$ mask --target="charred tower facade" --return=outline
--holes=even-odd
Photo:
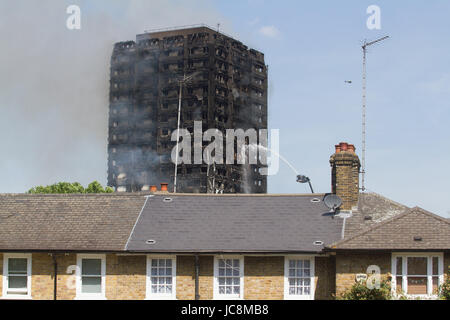
[[[180,128],[188,129],[193,134],[194,121],[201,121],[203,131],[213,127],[220,130],[225,137],[226,129],[267,129],[267,70],[263,53],[250,49],[239,41],[205,26],[152,32],[137,35],[136,41],[115,43],[111,60],[110,75],[109,139],[108,146],[108,185],[115,187],[117,191],[140,191],[163,182],[169,183],[169,190],[173,189],[174,164],[171,160],[171,153],[176,141],[171,141],[171,134],[177,129],[179,81],[184,76],[194,75],[191,80],[182,86],[182,99]],[[214,192],[235,193],[267,193],[267,178],[259,173],[263,165],[259,162],[253,165],[225,164],[178,164],[177,179],[177,192],[198,193]],[[209,143],[203,142],[203,147]]]

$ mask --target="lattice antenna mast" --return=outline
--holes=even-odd
[[[363,52],[363,64],[362,87],[362,156],[361,185],[361,189],[364,193],[365,189],[365,172],[366,168],[365,163],[366,141],[366,63],[367,47],[379,42],[385,40],[389,38],[389,36],[386,36],[370,42],[363,41],[365,42],[362,46]]]

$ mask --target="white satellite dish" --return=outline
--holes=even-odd
[[[336,211],[342,204],[342,199],[338,196],[335,194],[326,194],[323,200],[326,206],[332,211]]]

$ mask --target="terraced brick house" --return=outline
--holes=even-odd
[[[393,292],[413,297],[434,298],[450,264],[450,221],[419,208],[409,208],[374,193],[359,193],[359,160],[352,145],[340,143],[330,159],[332,175],[332,191],[340,196],[343,202],[339,210],[331,211],[323,202],[325,194],[223,194],[176,194],[164,192],[138,193],[44,195],[0,194],[0,290],[2,299],[290,299],[331,299],[348,289],[362,276],[371,276],[372,271],[379,272],[381,278],[391,278]]]

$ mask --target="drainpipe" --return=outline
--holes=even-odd
[[[197,253],[195,256],[195,300],[199,300],[200,299],[199,290],[199,257]]]
[[[52,254],[54,269],[54,285],[53,300],[57,300],[57,275],[58,277],[57,269],[57,265],[56,254]]]

